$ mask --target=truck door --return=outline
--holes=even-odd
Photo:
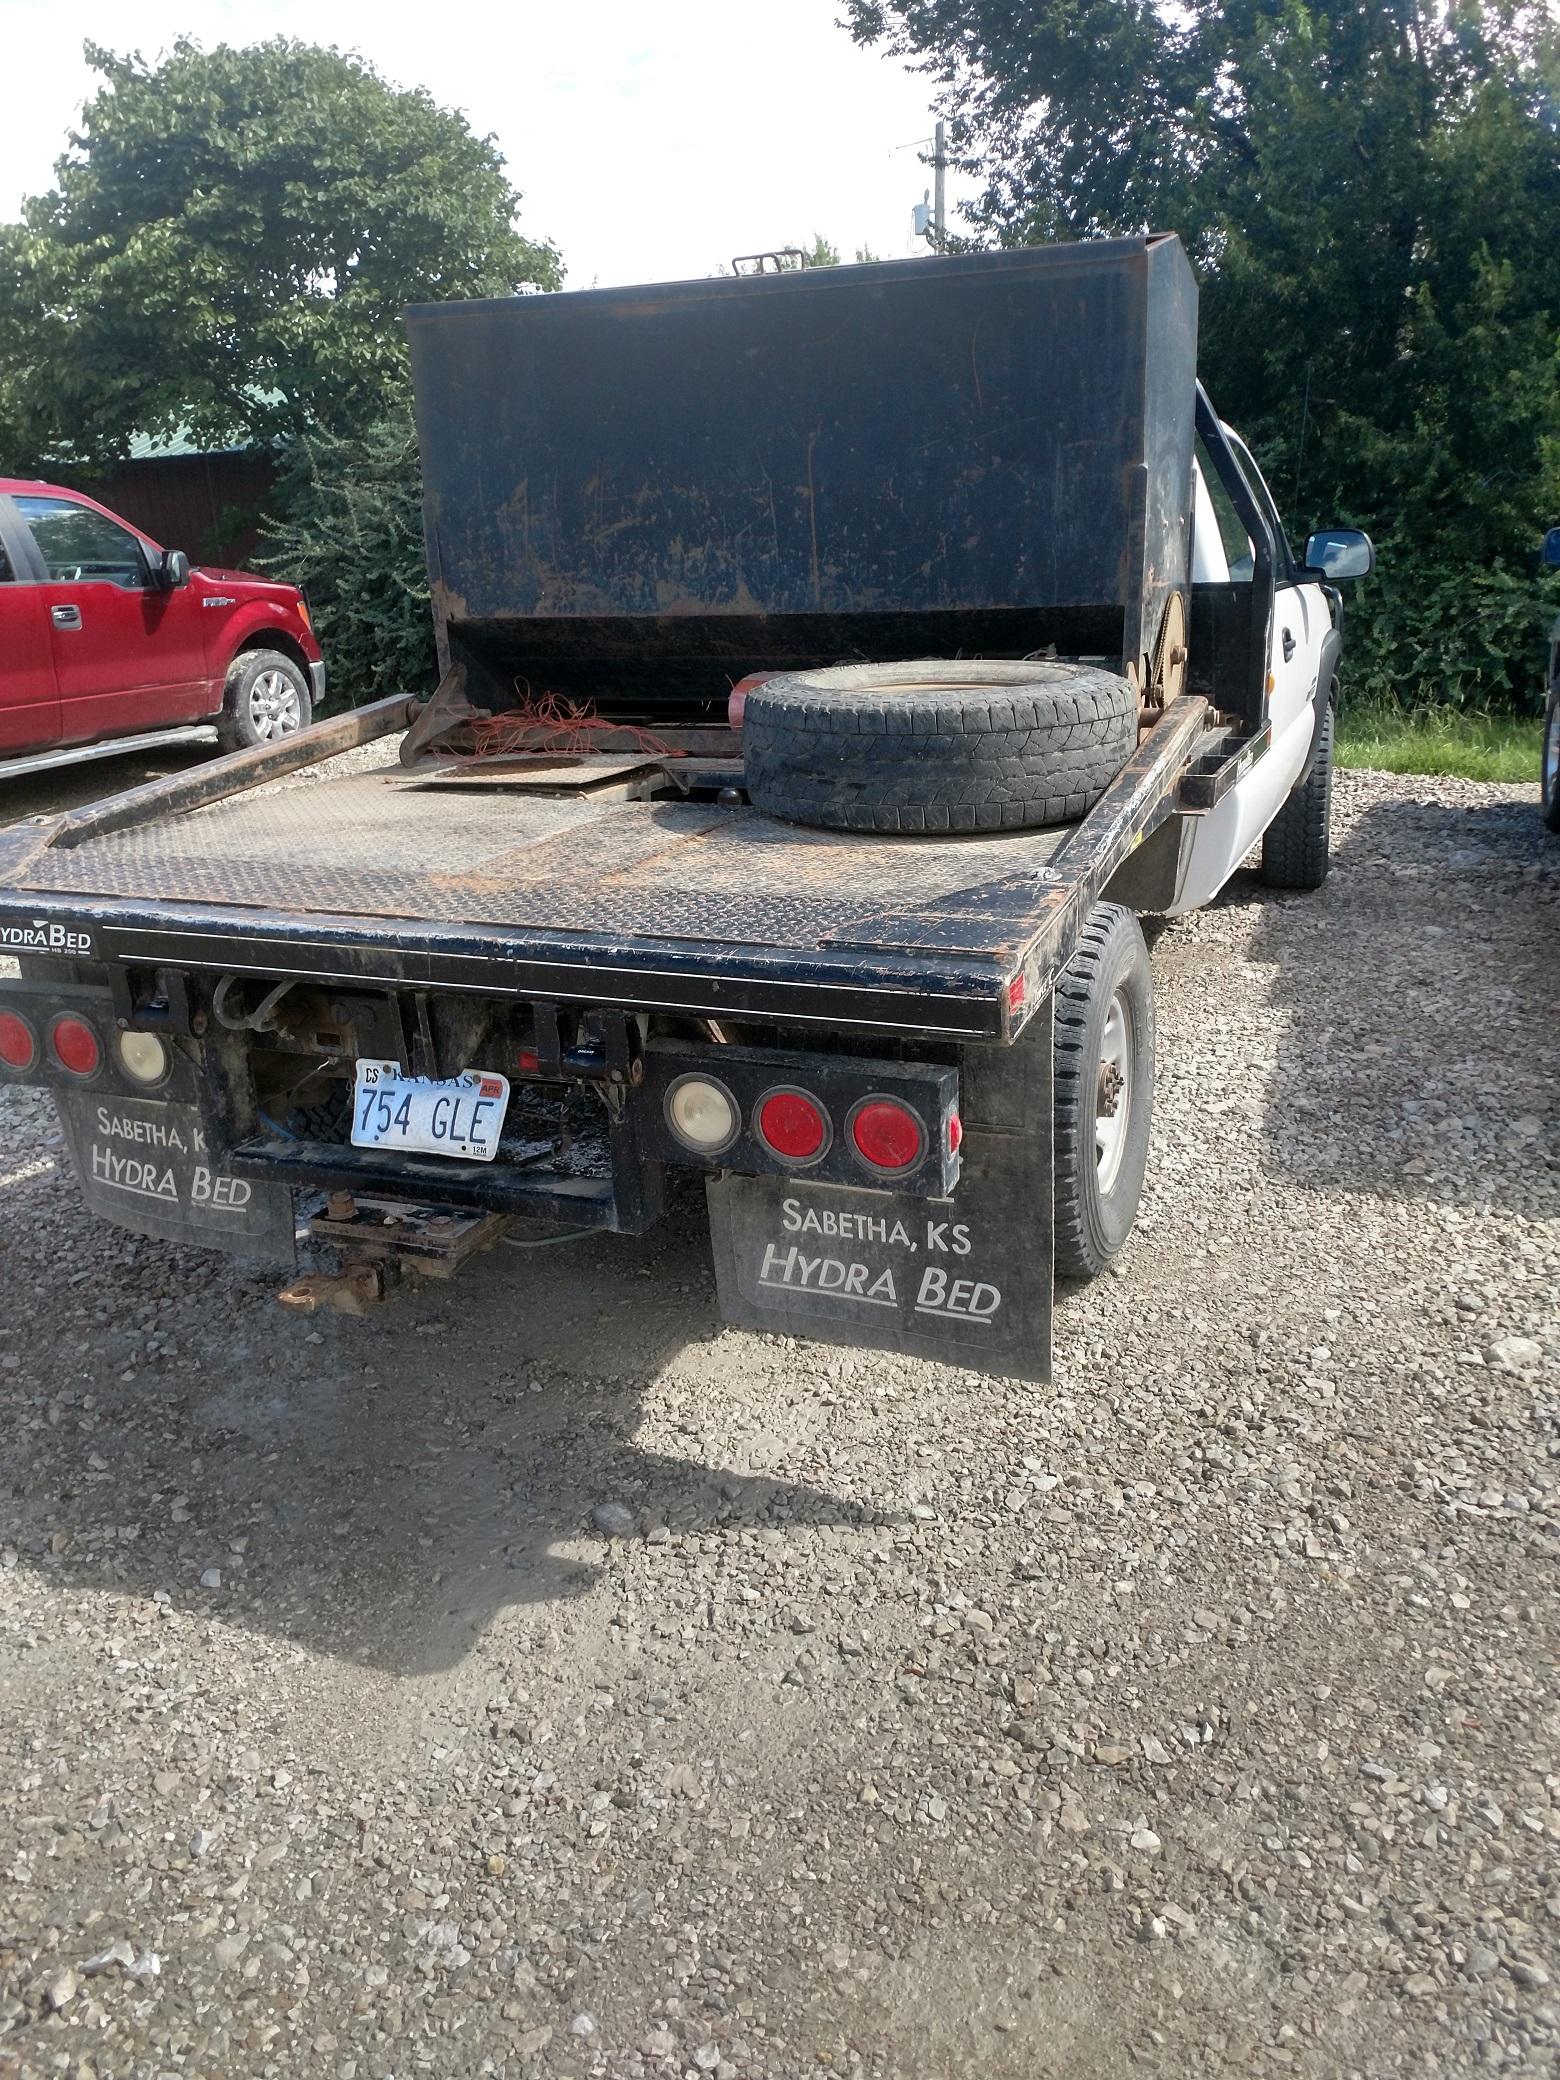
[[[1298,724],[1304,722],[1304,750],[1297,760],[1286,751],[1280,761],[1298,776],[1308,752],[1324,639],[1333,626],[1330,608],[1322,587],[1296,564],[1269,488],[1243,440],[1227,426],[1226,437],[1266,518],[1275,541],[1275,595],[1269,643],[1269,708],[1275,754],[1287,745]],[[1330,696],[1330,688],[1319,689],[1322,697]]]
[[[1211,900],[1249,853],[1301,775],[1310,754],[1321,661],[1332,623],[1326,595],[1296,566],[1270,495],[1248,451],[1226,427],[1213,426],[1197,440],[1194,492],[1193,585],[1250,594],[1257,578],[1257,556],[1238,507],[1255,500],[1271,539],[1274,586],[1260,656],[1266,658],[1263,753],[1211,811],[1194,819],[1172,915],[1183,914]],[[1244,688],[1231,684],[1221,705],[1240,713]],[[1320,687],[1320,698],[1328,698],[1331,687]]]
[[[30,566],[29,546],[6,500],[0,497],[0,752],[17,753],[47,749],[59,739],[59,710],[46,605]]]
[[[165,590],[153,584],[147,546],[137,534],[92,503],[56,494],[18,494],[14,500],[48,575],[40,589],[46,606],[60,706],[60,735],[63,742],[81,742],[194,720],[202,709],[206,669],[198,606],[184,590]]]

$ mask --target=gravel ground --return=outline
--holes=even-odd
[[[257,1272],[118,1235],[83,1214],[46,1104],[0,1093],[0,1379],[6,1446],[0,1541],[0,2071],[29,2076],[698,2076],[1375,2076],[1552,2072],[1560,2037],[1554,1558],[1560,1242],[1554,1053],[1560,998],[1560,849],[1541,834],[1532,789],[1344,775],[1335,874],[1321,896],[1273,899],[1243,876],[1215,909],[1158,934],[1162,1080],[1148,1202],[1120,1274],[1062,1300],[1051,1390],[719,1329],[697,1217],[652,1238],[484,1261],[454,1290],[358,1321],[288,1317]]]

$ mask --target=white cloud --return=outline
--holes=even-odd
[[[207,46],[283,34],[358,50],[395,83],[421,86],[496,137],[524,199],[521,226],[560,245],[573,287],[708,274],[734,255],[824,233],[849,257],[861,243],[888,257],[927,249],[910,234],[910,211],[931,178],[907,144],[931,131],[929,83],[895,62],[855,48],[835,19],[843,0],[597,0],[570,8],[520,3],[434,10],[390,0],[205,0],[188,30]],[[42,190],[93,80],[80,55],[84,40],[155,54],[182,26],[160,9],[158,40],[116,0],[79,0],[67,11],[45,0],[0,0],[0,33],[11,90],[0,140],[0,214],[14,214],[24,193]]]

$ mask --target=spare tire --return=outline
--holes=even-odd
[[[1059,661],[968,662],[937,660],[855,665],[773,676],[747,694],[742,726],[747,790],[754,806],[776,817],[825,828],[893,833],[990,832],[1069,823],[1084,815],[1131,756],[1137,743],[1137,699],[1125,678],[1097,666]]]

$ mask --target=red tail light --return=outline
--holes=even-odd
[[[956,1110],[949,1113],[947,1124],[947,1138],[949,1155],[956,1155],[962,1146],[963,1134],[962,1119]]]
[[[787,1161],[806,1163],[825,1153],[832,1136],[828,1118],[818,1103],[804,1091],[786,1088],[772,1091],[761,1100],[756,1114],[756,1126],[759,1139],[770,1152]]]
[[[37,1042],[32,1029],[26,1021],[15,1013],[0,1013],[0,1061],[8,1067],[19,1071],[32,1068],[37,1056]]]
[[[66,1014],[56,1019],[50,1031],[50,1046],[58,1064],[72,1074],[85,1078],[95,1074],[102,1061],[101,1046],[92,1028],[83,1021]]]
[[[921,1123],[912,1110],[895,1100],[880,1097],[863,1100],[852,1112],[848,1128],[858,1155],[876,1171],[897,1173],[908,1171],[920,1162],[926,1150],[926,1135]]]

